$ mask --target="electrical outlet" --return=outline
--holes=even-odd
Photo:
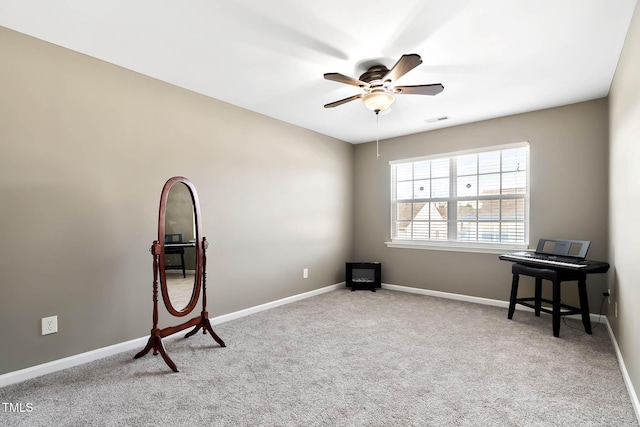
[[[306,278],[304,279],[308,278],[309,273],[307,268],[303,269],[303,278]]]
[[[49,316],[51,317],[46,317],[41,319],[42,336],[43,335],[52,334],[58,332],[58,321],[57,316]]]

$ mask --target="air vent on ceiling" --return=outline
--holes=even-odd
[[[425,119],[425,122],[429,123],[433,123],[442,121],[447,120],[451,117],[447,116],[441,116],[439,117],[432,118],[428,119]]]

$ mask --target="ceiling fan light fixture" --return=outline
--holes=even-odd
[[[395,86],[394,82],[423,62],[418,54],[405,54],[396,62],[390,70],[385,65],[372,65],[358,78],[351,77],[338,73],[324,73],[324,79],[359,87],[362,91],[361,93],[333,102],[324,105],[324,108],[332,108],[361,98],[366,108],[371,110],[378,114],[382,111],[390,111],[389,107],[394,101],[395,94],[437,95],[445,88],[441,83],[434,84],[403,86]]]
[[[394,101],[394,96],[386,90],[382,89],[375,89],[363,95],[362,99],[365,107],[373,111],[379,112],[387,109]]]

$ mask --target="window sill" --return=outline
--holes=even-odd
[[[389,242],[385,242],[385,245],[390,248],[414,249],[443,251],[464,252],[496,254],[504,254],[519,251],[528,250],[528,245],[522,244],[497,245],[485,244],[472,244],[456,242],[429,242],[421,243],[410,241],[393,241]]]

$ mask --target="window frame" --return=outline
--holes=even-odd
[[[390,171],[390,191],[389,198],[390,204],[389,241],[385,243],[387,247],[470,252],[499,253],[528,249],[529,243],[530,215],[530,173],[531,167],[530,142],[520,142],[458,151],[389,161]],[[421,240],[394,238],[394,232],[395,222],[400,221],[396,217],[398,200],[395,194],[397,182],[397,178],[394,173],[394,166],[428,160],[430,161],[446,158],[451,159],[449,163],[449,193],[447,197],[441,198],[433,197],[431,193],[426,201],[442,200],[447,202],[449,212],[454,211],[454,217],[447,215],[447,240]],[[456,192],[458,176],[456,172],[456,158],[467,155],[494,152],[499,152],[516,148],[526,148],[526,189],[524,194],[506,194],[483,196],[477,194],[473,196],[457,196]],[[484,198],[494,200],[511,200],[515,199],[524,201],[524,241],[520,243],[514,243],[455,240],[448,240],[456,232],[458,226],[457,211],[456,207],[459,201],[480,200]],[[474,174],[468,176],[482,176],[477,169]],[[411,203],[422,199],[416,199],[412,193]],[[413,174],[410,183],[414,184],[416,180]],[[500,169],[500,178],[506,172]],[[499,218],[498,222],[502,224],[504,218]],[[411,223],[416,219],[412,213]],[[480,220],[476,218],[476,223],[481,224]],[[503,186],[501,181],[500,187],[502,191]]]

